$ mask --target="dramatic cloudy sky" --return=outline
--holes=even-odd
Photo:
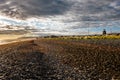
[[[103,29],[106,29],[108,33],[109,32],[120,32],[120,0],[0,0],[0,24],[5,26],[6,25],[10,25],[27,26],[33,27],[39,31],[40,33],[51,34],[67,34],[65,35],[72,34],[77,34],[75,35],[82,34],[88,34],[88,33],[88,29],[90,33],[89,34],[94,34],[101,33]]]

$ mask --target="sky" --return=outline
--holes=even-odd
[[[65,35],[73,35],[100,34],[102,33],[103,29],[107,29],[106,30],[108,33],[113,32],[120,32],[120,0],[0,0],[0,27],[2,27],[8,25],[15,26],[19,26],[24,28],[25,26],[33,28],[38,30],[37,31],[36,34],[53,34],[60,35],[58,34]],[[89,34],[88,32],[89,30]]]

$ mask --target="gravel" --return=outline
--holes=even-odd
[[[3,53],[0,53],[0,80],[81,80],[82,77],[83,79],[84,80],[85,80],[85,78],[80,76],[82,75],[81,72],[76,68],[74,68],[67,65],[62,64],[60,61],[61,61],[61,57],[60,56],[53,53],[40,53],[42,52],[32,50],[31,52],[27,53],[22,53],[17,50],[21,49],[24,45],[17,45],[19,46],[15,46],[11,48],[6,48],[6,51],[0,51]],[[33,45],[31,46],[37,46],[35,45],[31,44]],[[28,45],[27,43],[26,45]]]
[[[79,68],[75,67],[65,64],[62,63],[63,59],[64,59],[64,55],[60,55],[60,53],[55,53],[54,49],[52,49],[53,48],[55,48],[57,50],[56,46],[52,45],[54,46],[52,48],[49,45],[41,44],[37,43],[35,44],[27,43],[29,44],[24,44],[16,45],[9,47],[8,47],[4,49],[0,49],[0,80],[111,80],[111,78],[109,74],[102,74],[106,77],[101,78],[96,68],[96,65],[94,65],[91,67],[89,67],[84,70],[80,70]],[[49,50],[44,53],[42,53],[42,50],[36,50],[36,48],[42,49],[46,49],[48,48]],[[58,51],[61,52],[63,51]],[[50,50],[49,48],[51,48]],[[21,51],[22,49],[22,53]],[[41,47],[42,45],[42,48]]]
[[[13,58],[14,54],[4,55],[3,54],[4,58],[1,57],[0,62],[0,79],[3,80],[77,80],[75,79],[79,80],[81,77],[81,73],[79,73],[79,70],[75,68],[73,68],[67,65],[63,65],[63,64],[58,61],[60,61],[57,57],[52,54],[45,54],[39,53],[35,52],[37,53],[28,53],[27,57],[23,59],[17,60],[18,59],[14,59],[18,57]],[[8,58],[4,57],[7,56]],[[83,77],[82,77],[83,79],[85,78]]]

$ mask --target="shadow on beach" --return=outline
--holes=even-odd
[[[43,59],[44,53],[39,52],[41,51],[36,50],[38,47],[30,41],[29,43],[17,44],[16,42],[16,45],[12,46],[4,47],[6,51],[0,51],[3,53],[0,53],[0,79],[3,80],[23,80],[30,79],[35,80],[37,79],[42,80],[40,79],[45,80],[47,79],[46,75],[48,75],[47,73],[48,69],[50,69],[48,65],[47,67],[46,63],[45,65]]]

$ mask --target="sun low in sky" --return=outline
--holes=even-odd
[[[101,34],[102,30],[105,29],[110,33],[111,32],[120,32],[120,1],[118,0],[0,0],[0,29],[7,25],[15,26],[19,26],[23,28],[27,26],[28,27],[30,27],[36,29],[38,34],[50,34],[73,35],[83,35],[88,33],[88,29],[89,30],[89,34]],[[22,28],[17,28],[20,29]]]

